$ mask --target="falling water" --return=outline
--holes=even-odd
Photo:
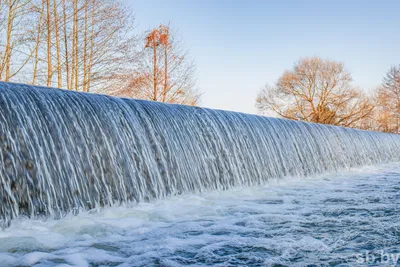
[[[352,167],[400,160],[400,135],[395,135],[301,122],[216,110],[113,97],[17,84],[0,83],[0,177],[1,181],[0,196],[1,200],[0,219],[3,225],[8,225],[11,219],[22,214],[29,217],[46,216],[58,218],[69,212],[122,203],[146,201],[189,192],[201,192],[207,190],[222,190],[237,186],[259,185],[274,177],[303,177]]]

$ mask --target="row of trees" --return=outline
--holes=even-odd
[[[268,85],[260,91],[256,100],[256,106],[261,114],[267,114],[271,111],[280,116],[285,118],[325,124],[331,124],[340,126],[382,131],[387,132],[400,133],[400,66],[391,68],[383,80],[383,84],[369,96],[360,89],[353,86],[351,73],[346,69],[343,63],[316,57],[311,58],[305,58],[294,64],[293,70],[286,70],[273,87]]]
[[[168,25],[162,25],[158,28],[142,34],[136,34],[134,30],[134,18],[131,11],[118,0],[2,0],[0,4],[0,61],[0,80],[50,86],[86,92],[100,92],[166,102],[196,104],[200,95],[195,88],[195,65]],[[151,87],[149,81],[154,81]]]

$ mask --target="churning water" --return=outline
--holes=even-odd
[[[98,266],[170,266],[193,265],[233,266],[237,265],[254,266],[286,266],[314,264],[353,266],[359,264],[366,267],[367,254],[370,261],[378,266],[387,260],[387,256],[381,261],[380,255],[400,256],[400,164],[387,164],[344,172],[301,179],[274,180],[261,187],[237,188],[225,191],[183,195],[131,206],[105,208],[95,212],[81,212],[78,216],[68,215],[60,220],[34,220],[23,218],[15,219],[10,227],[0,232],[0,258],[1,266]]]
[[[399,176],[400,135],[379,133],[215,110],[112,97],[0,82],[0,200],[0,222],[4,229],[1,233],[1,264],[51,266],[56,264],[82,266],[131,265],[228,264],[260,265],[326,262],[330,264],[367,259],[367,255],[354,255],[365,251],[377,255],[376,249],[381,248],[392,257],[399,248]],[[362,166],[392,162],[375,170],[357,171]],[[342,173],[352,167],[354,172]]]

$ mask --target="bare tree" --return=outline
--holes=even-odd
[[[0,80],[10,81],[10,79],[17,75],[25,67],[32,56],[35,50],[30,46],[33,33],[28,22],[29,13],[31,12],[31,0],[7,0],[3,1],[0,1],[0,14],[2,14],[2,18],[0,18],[0,33],[4,38],[0,38]]]
[[[360,125],[360,121],[371,116],[374,107],[369,98],[364,95],[361,91],[356,89],[351,85],[352,79],[351,74],[347,71],[342,63],[315,57],[310,58],[305,58],[296,63],[292,70],[285,71],[279,79],[274,87],[268,86],[261,90],[256,100],[256,106],[261,114],[271,110],[282,117],[295,120],[300,120],[319,123],[339,125],[347,127],[356,127]]]
[[[147,35],[145,48],[149,48],[152,50],[153,56],[152,60],[153,62],[152,68],[153,72],[152,74],[153,86],[153,93],[152,100],[157,101],[158,95],[159,78],[158,57],[158,48],[160,45],[160,34],[161,34],[159,29],[154,29]]]
[[[86,91],[93,90],[103,92],[112,87],[118,87],[124,80],[126,73],[131,72],[133,68],[133,59],[135,56],[136,43],[137,43],[136,37],[132,34],[134,22],[134,18],[130,10],[125,7],[120,1],[104,0],[88,0],[89,7],[87,9],[87,20],[90,24],[85,31],[85,20],[84,18],[82,27],[84,35],[86,34],[86,42],[83,41],[81,65],[85,61],[82,59],[86,56],[86,75],[81,74],[86,77],[86,81],[82,81],[82,87]],[[81,39],[85,40],[84,36]]]
[[[376,126],[376,130],[386,132],[390,132],[393,130],[392,127],[392,117],[393,113],[391,107],[391,103],[392,101],[388,92],[384,87],[379,87],[376,92],[375,97],[375,103],[376,107],[375,111],[375,116],[374,116],[377,124]]]
[[[390,68],[383,80],[382,86],[377,89],[375,100],[378,111],[376,115],[376,119],[378,123],[378,129],[387,132],[400,133],[400,64],[398,67],[394,66]]]
[[[84,92],[87,92],[88,90],[87,86],[88,82],[87,83],[88,75],[88,34],[89,28],[88,30],[89,24],[89,4],[86,4],[84,8],[84,34],[83,41],[84,45],[83,50],[83,83],[82,87]]]
[[[188,52],[184,47],[179,38],[173,34],[169,26],[161,25],[147,33],[144,39],[144,45],[138,57],[138,68],[131,76],[128,81],[127,85],[111,92],[112,94],[151,100],[155,101],[193,105],[198,104],[200,94],[195,87],[195,66],[194,61],[190,59]]]
[[[161,46],[162,46],[164,54],[164,78],[163,85],[162,102],[166,102],[167,98],[167,94],[169,90],[169,83],[168,79],[169,71],[169,59],[168,55],[172,52],[172,44],[170,36],[170,31],[169,26],[160,25],[160,30],[160,38],[159,36]]]
[[[50,0],[46,0],[47,14],[47,19],[46,23],[47,27],[47,71],[47,86],[51,86],[52,84],[52,77],[53,73],[52,62],[52,42],[51,38],[52,28],[51,6],[51,2]]]
[[[78,7],[78,1],[80,0],[73,0],[73,27],[72,38],[73,42],[72,49],[73,49],[72,54],[72,81],[73,87],[75,90],[79,90],[79,43],[78,45],[79,40],[79,36],[78,31],[79,31],[79,27],[78,22],[79,24],[78,15],[79,11],[80,11]]]
[[[36,85],[37,81],[38,72],[39,60],[39,50],[43,33],[42,30],[45,5],[45,0],[41,0],[41,5],[35,8],[39,14],[39,18],[37,24],[37,33],[34,58],[33,67],[33,75],[32,84]]]
[[[53,4],[54,24],[54,30],[56,39],[56,43],[57,63],[57,86],[61,89],[63,85],[62,82],[62,72],[61,53],[60,33],[60,23],[58,13],[59,4],[57,0],[53,0]]]
[[[395,122],[395,126],[393,130],[393,132],[398,133],[400,133],[400,65],[396,67],[391,67],[383,81],[383,88],[385,88],[387,92],[387,93],[392,100],[391,107],[392,107],[393,115],[393,119]]]
[[[62,0],[62,10],[63,34],[62,39],[63,37],[64,55],[64,61],[66,86],[67,89],[72,89],[71,80],[71,76],[70,57],[70,53],[69,48],[70,48],[69,44],[68,25],[68,19],[67,19],[69,15],[68,13],[68,9],[67,5],[66,0]]]

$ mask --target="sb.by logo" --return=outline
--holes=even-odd
[[[400,257],[400,253],[395,254],[393,253],[387,253],[381,249],[380,254],[373,254],[368,251],[365,252],[365,254],[358,254],[356,255],[357,259],[357,263],[362,264],[364,263],[368,265],[368,264],[372,264],[377,263],[387,265],[396,266],[398,261]],[[377,256],[379,255],[380,257]]]

